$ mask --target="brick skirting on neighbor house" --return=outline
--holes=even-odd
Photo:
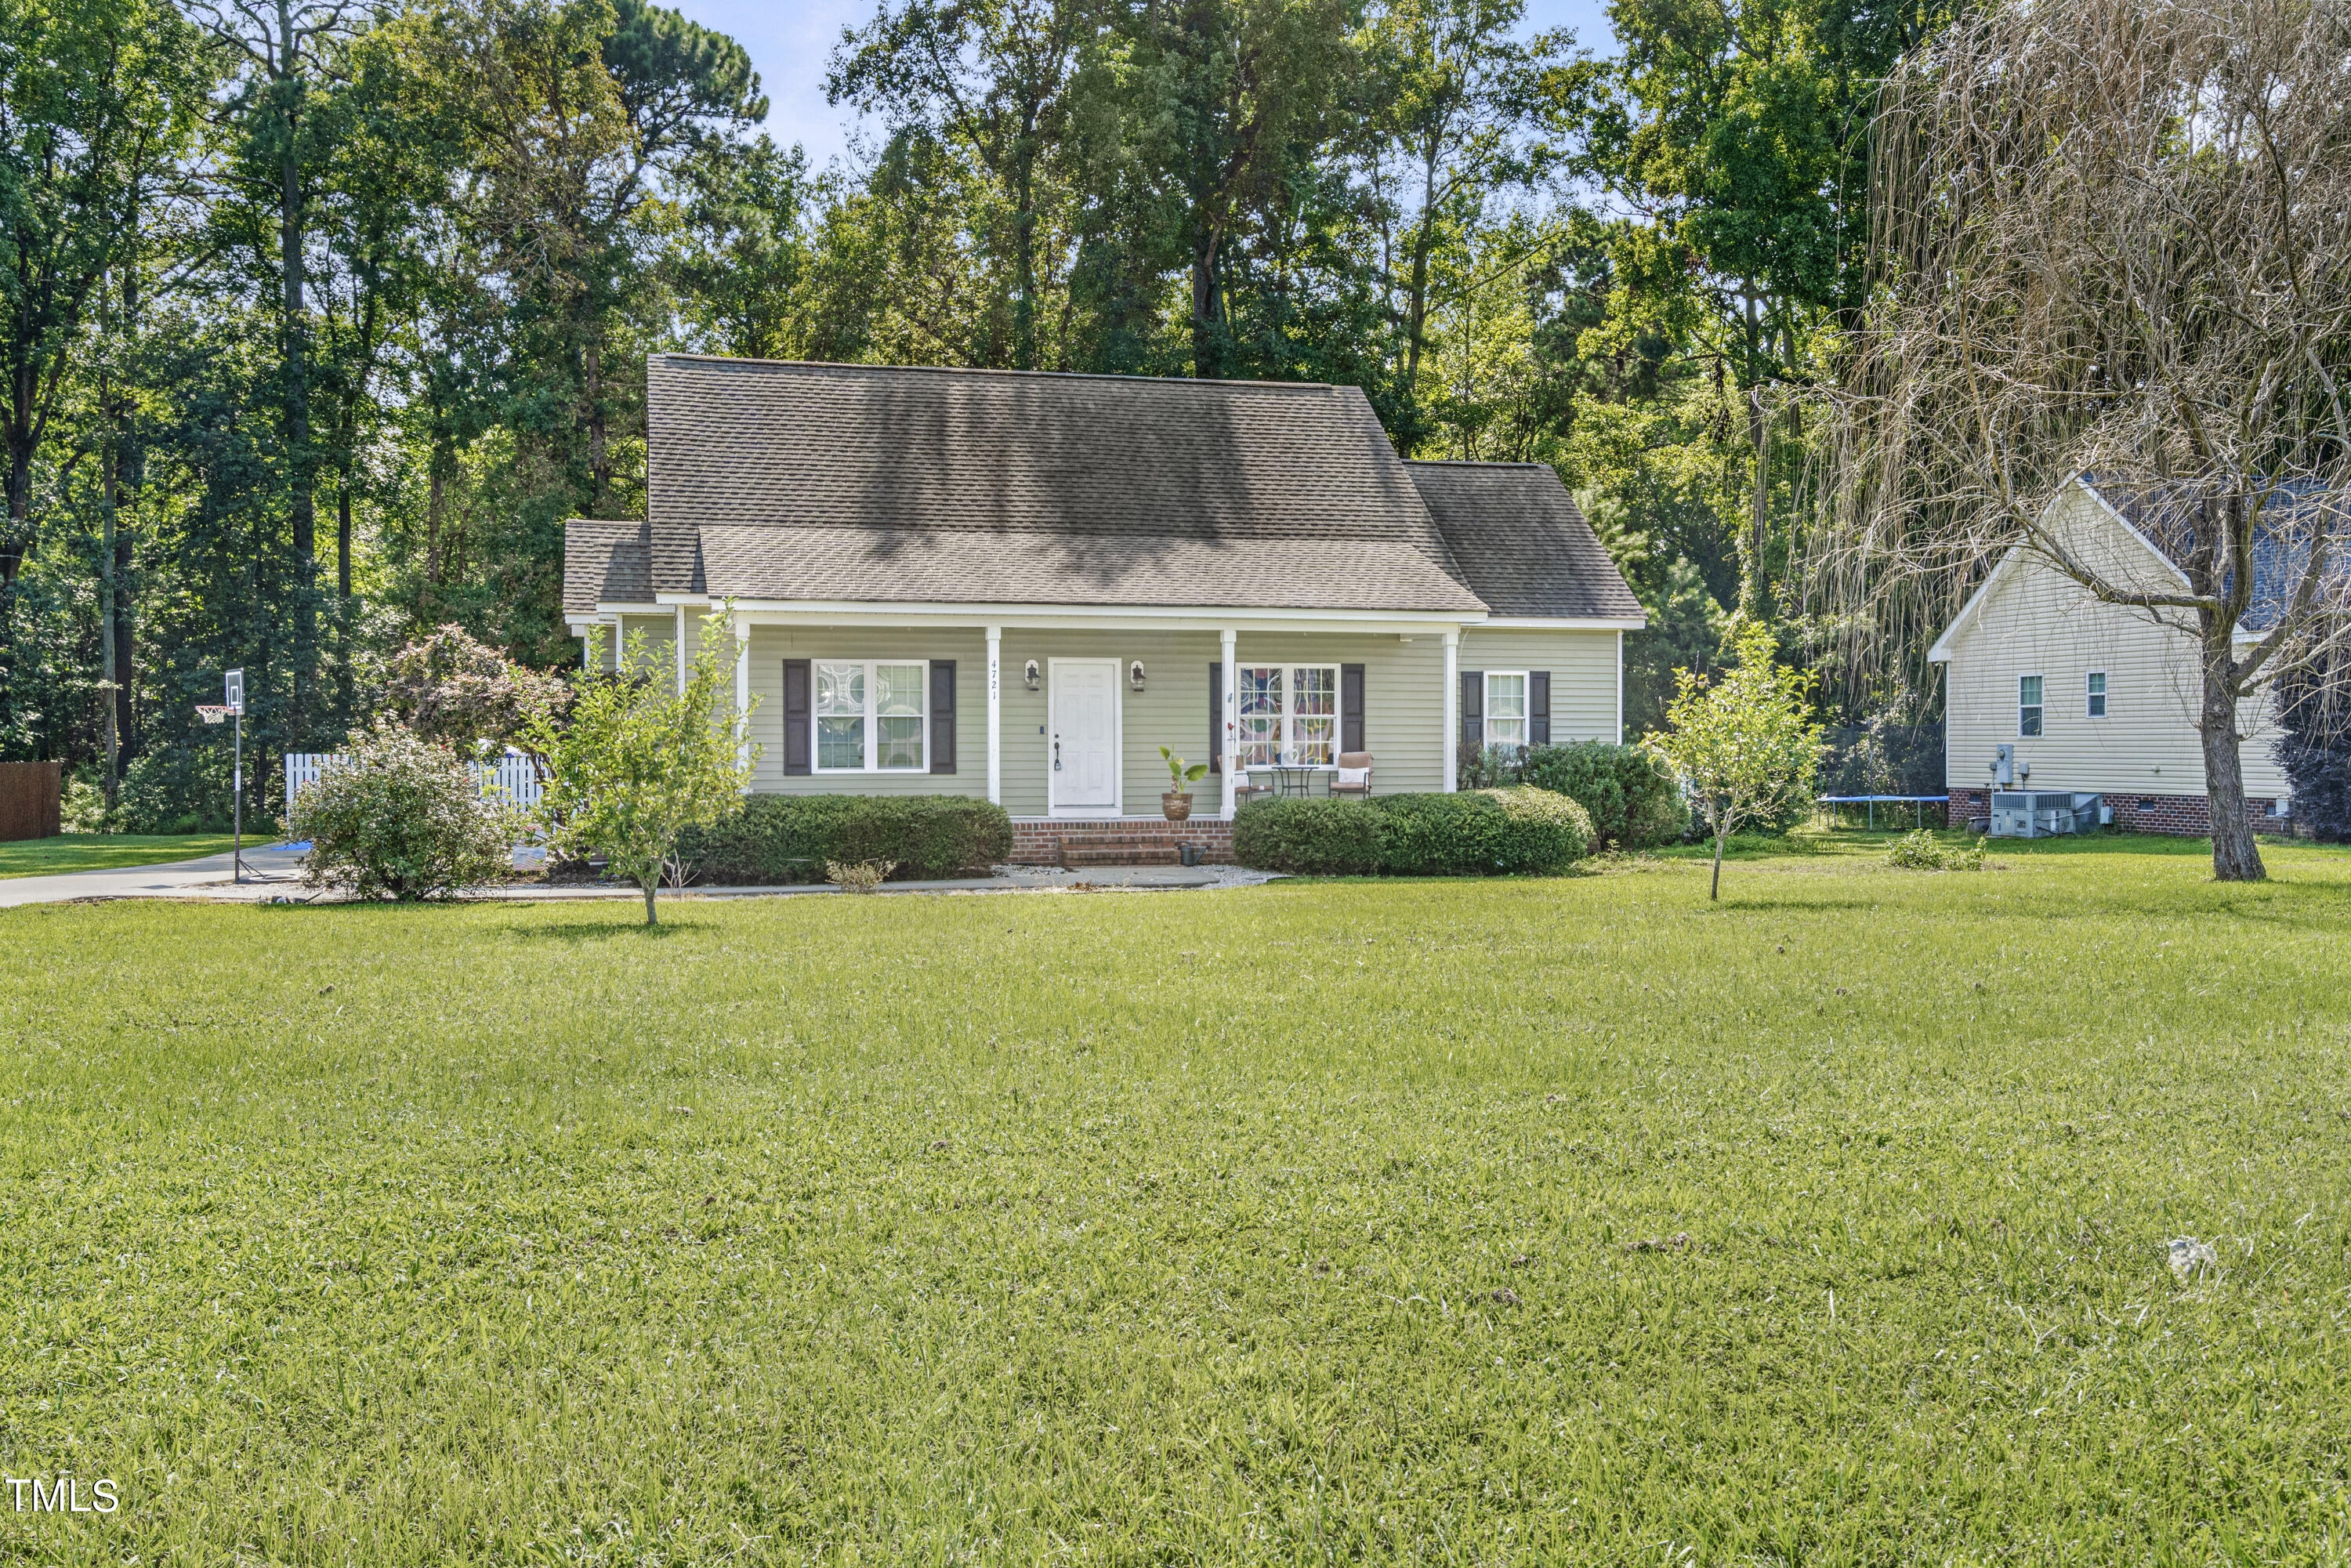
[[[2145,796],[2105,793],[2104,803],[2114,811],[2114,827],[2125,831],[2193,837],[2209,836],[2211,829],[2206,796]],[[1954,825],[1963,827],[1969,819],[1990,815],[1989,791],[1981,789],[1953,790],[1949,817]],[[2289,819],[2267,815],[2271,801],[2258,796],[2251,800],[2256,831],[2289,831]]]
[[[1120,855],[1129,856],[1134,863],[1172,863],[1181,844],[1197,845],[1204,863],[1232,864],[1232,824],[1228,821],[1196,818],[1181,823],[1146,817],[1097,820],[1013,819],[1012,863],[1050,865],[1065,863],[1073,851],[1085,863],[1098,865],[1121,863]]]

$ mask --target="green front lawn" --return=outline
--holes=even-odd
[[[224,833],[183,835],[66,834],[42,839],[0,842],[0,879],[139,866],[194,859],[231,851],[235,836]],[[268,841],[247,838],[247,848],[256,848]]]
[[[2194,856],[2014,846],[1982,873],[1898,874],[1834,852],[1741,862],[1708,909],[1702,866],[1655,860],[1555,882],[1299,883],[1224,893],[675,902],[652,933],[628,903],[451,907],[45,906],[0,914],[7,1090],[0,1098],[0,1450],[10,1476],[111,1477],[125,1502],[111,1518],[0,1511],[0,1560],[373,1563],[864,1562],[2024,1563],[2338,1560],[2351,1534],[2351,855],[2279,847],[2270,885],[2217,887]],[[2213,1246],[2218,1269],[2177,1281],[2164,1248],[2189,1235]]]

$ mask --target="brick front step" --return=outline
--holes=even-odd
[[[1146,865],[1169,865],[1180,863],[1180,852],[1175,845],[1146,848],[1075,847],[1064,842],[1060,862],[1066,870],[1096,867]]]
[[[1231,823],[1217,819],[1196,819],[1176,824],[1161,819],[1126,818],[1096,820],[1014,819],[1013,863],[1069,866],[1154,865],[1178,863],[1182,846],[1196,846],[1203,863],[1231,863]]]

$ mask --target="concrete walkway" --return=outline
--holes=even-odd
[[[308,890],[300,884],[301,850],[276,847],[246,850],[244,883],[232,882],[232,854],[222,854],[163,864],[0,880],[0,907],[82,900],[136,898],[186,898],[246,902],[333,900],[339,894]],[[1191,890],[1261,884],[1275,875],[1230,866],[1094,867],[1074,872],[1050,867],[1005,866],[989,877],[890,883],[879,891],[883,895],[923,893],[995,893],[1107,890]],[[629,885],[522,883],[467,890],[461,898],[484,901],[642,900],[642,892]],[[824,883],[760,887],[695,887],[660,893],[662,902],[682,899],[841,895],[841,890]]]

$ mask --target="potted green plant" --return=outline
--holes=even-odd
[[[1171,789],[1162,796],[1165,819],[1171,821],[1183,821],[1188,820],[1192,797],[1186,786],[1204,779],[1209,770],[1207,764],[1186,764],[1184,758],[1174,754],[1169,747],[1159,747],[1160,754],[1170,768]]]

